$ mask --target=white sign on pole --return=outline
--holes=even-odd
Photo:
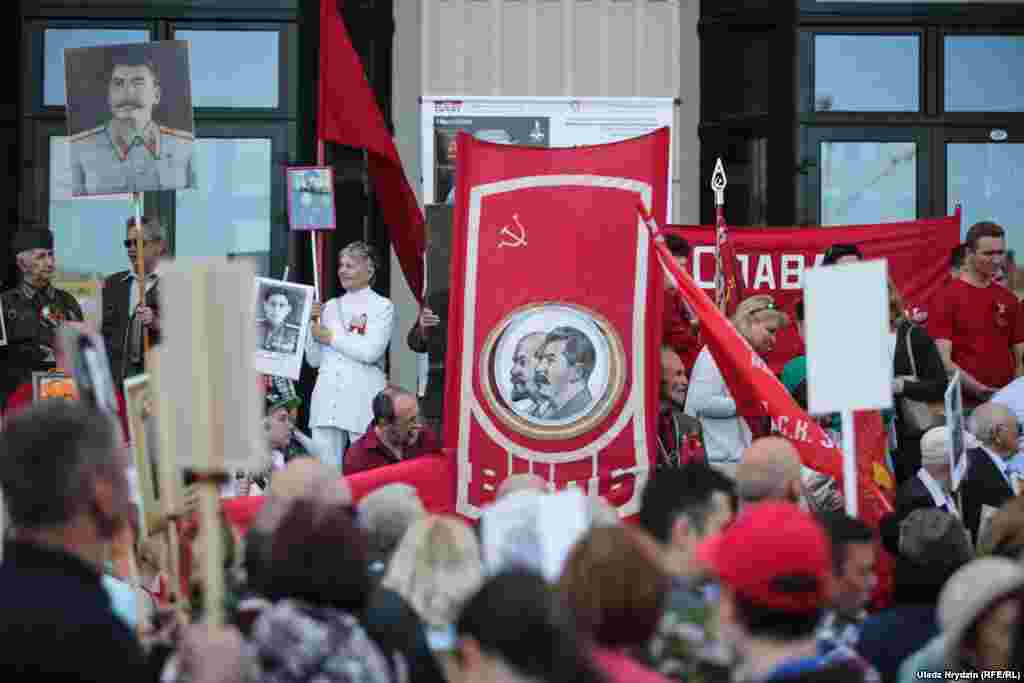
[[[950,431],[950,438],[947,445],[947,453],[949,458],[951,478],[951,489],[956,492],[966,472],[967,466],[965,428],[965,420],[962,397],[962,378],[958,369],[950,382],[944,396],[947,425]]]
[[[568,147],[616,142],[646,134],[666,126],[671,128],[668,215],[671,215],[671,162],[674,146],[675,99],[671,98],[599,98],[464,96],[426,96],[421,99],[421,146],[423,199],[426,204],[445,204],[455,183],[455,152],[453,143],[457,132],[464,131],[489,142],[545,147]]]
[[[808,401],[811,414],[892,408],[893,353],[889,329],[887,264],[883,259],[863,262],[811,269],[805,272],[805,298]]]
[[[844,462],[843,477],[846,514],[857,517],[857,472],[854,411],[889,408],[892,404],[893,352],[889,323],[887,263],[883,260],[870,261],[811,269],[805,272],[804,290],[805,296],[808,404],[811,414],[841,413]]]

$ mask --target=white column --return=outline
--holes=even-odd
[[[610,40],[610,18],[611,4],[610,0],[598,0],[599,14],[599,34],[598,38],[599,54],[599,77],[600,95],[606,97],[610,95],[610,56],[609,52]]]
[[[644,85],[648,79],[645,76],[645,65],[644,54],[648,51],[646,43],[647,4],[649,0],[634,0],[633,13],[633,77],[632,92],[634,96],[641,96],[645,95]]]
[[[495,96],[503,95],[504,64],[503,60],[504,28],[504,14],[503,10],[504,0],[491,0],[491,8],[493,20],[492,27],[492,45],[493,55],[492,62],[493,66],[492,75],[491,94]]]
[[[575,95],[575,6],[576,0],[562,0],[561,4],[562,14],[562,26],[563,82],[563,95],[570,96]]]
[[[537,35],[538,5],[537,0],[527,0],[527,24],[526,47],[527,69],[527,95],[537,95]]]

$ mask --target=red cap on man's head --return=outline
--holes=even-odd
[[[823,607],[828,603],[832,569],[830,544],[825,531],[812,517],[793,504],[781,502],[762,502],[746,508],[729,528],[704,542],[697,549],[698,560],[710,568],[727,587],[757,606],[787,612],[806,613]]]

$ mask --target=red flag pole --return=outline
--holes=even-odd
[[[727,186],[727,178],[721,158],[717,158],[711,181],[711,187],[714,193],[716,224],[715,253],[716,267],[715,287],[716,297],[716,305],[722,312],[727,314],[726,308],[728,303],[728,283],[722,251],[726,237],[725,228],[724,206],[725,202],[725,190]]]

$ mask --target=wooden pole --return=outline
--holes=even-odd
[[[323,299],[320,284],[320,270],[322,258],[323,246],[323,236],[319,230],[314,230],[311,234],[311,241],[313,252],[313,259],[314,281],[317,302],[323,303]],[[318,137],[317,140],[317,166],[325,166],[325,144],[324,140]]]
[[[142,214],[143,194],[139,192],[133,192],[133,199],[136,233],[135,241],[136,245],[136,261],[135,265],[137,277],[138,297],[138,306],[145,306],[146,298],[146,277],[143,253],[144,243],[142,231]],[[144,368],[146,361],[145,355],[149,353],[149,341],[147,331],[143,325],[141,330],[142,342],[142,362]]]
[[[857,460],[854,415],[852,410],[841,411],[842,446],[843,454],[843,477],[845,508],[846,514],[851,517],[856,518],[858,514]]]

